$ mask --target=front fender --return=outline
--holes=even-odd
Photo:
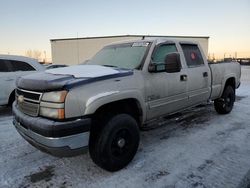
[[[143,97],[138,91],[134,90],[131,90],[127,91],[112,91],[100,93],[96,95],[92,96],[86,101],[85,108],[85,115],[92,114],[93,114],[102,106],[110,103],[113,102],[126,99],[135,99],[140,107],[142,111],[143,118],[143,122],[146,118],[145,103]]]

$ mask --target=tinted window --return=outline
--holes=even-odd
[[[0,72],[9,72],[8,68],[5,62],[5,60],[1,59],[0,60]]]
[[[175,44],[164,44],[160,46],[156,49],[156,50],[152,56],[152,61],[155,63],[163,63],[165,59],[165,56],[170,53],[177,52],[177,50]]]
[[[32,66],[27,63],[20,61],[10,60],[9,59],[8,64],[9,62],[12,68],[12,71],[33,71],[35,70]]]
[[[158,71],[165,70],[165,65],[164,63],[166,55],[170,53],[177,52],[177,48],[176,48],[175,44],[163,44],[157,47],[156,48],[153,54],[151,59],[154,64],[160,64],[156,66]]]
[[[204,62],[200,51],[197,45],[189,44],[181,44],[181,46],[183,50],[187,65],[189,67],[199,66],[204,64]]]

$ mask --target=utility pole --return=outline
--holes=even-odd
[[[46,51],[44,51],[44,63],[46,63]]]
[[[78,32],[77,33],[77,41],[76,39],[77,45],[77,62],[78,60],[77,64],[81,63],[79,61],[79,45]]]

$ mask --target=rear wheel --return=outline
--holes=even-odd
[[[235,100],[235,91],[232,86],[228,85],[225,89],[221,97],[221,98],[215,100],[214,103],[215,110],[220,114],[226,114],[230,113],[233,108],[233,107]]]
[[[102,130],[96,136],[91,138],[89,152],[90,150],[90,155],[93,161],[99,166],[106,170],[111,171],[116,171],[121,169],[124,167],[132,160],[136,153],[138,148],[140,138],[139,135],[139,129],[136,120],[131,116],[127,114],[119,114],[115,115],[107,120]]]

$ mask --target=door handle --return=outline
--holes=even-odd
[[[181,75],[180,77],[180,81],[187,81],[187,75]]]
[[[203,77],[208,77],[208,72],[203,72]]]
[[[4,80],[6,81],[13,81],[15,79],[10,78],[8,79]]]

